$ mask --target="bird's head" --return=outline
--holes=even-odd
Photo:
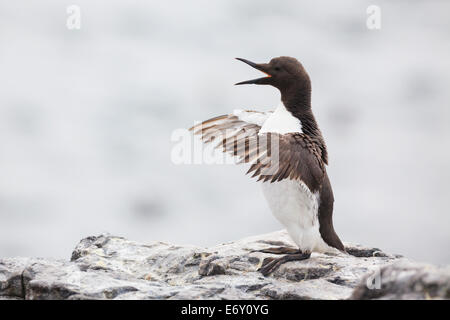
[[[291,88],[304,88],[310,91],[310,78],[300,62],[296,59],[291,57],[284,56],[280,57],[274,58],[268,63],[255,63],[245,59],[237,58],[236,59],[241,61],[266,74],[267,76],[251,80],[236,83],[236,85],[248,84],[271,85],[277,88],[282,92]]]

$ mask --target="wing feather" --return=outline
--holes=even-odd
[[[259,132],[265,120],[271,115],[267,112],[248,111],[238,110],[232,114],[219,116],[202,122],[189,129],[199,136],[206,143],[217,141],[216,147],[233,156],[237,157],[239,163],[249,163],[250,167],[247,172],[260,181],[272,183],[286,179],[297,180],[301,179],[313,191],[318,189],[322,182],[325,172],[321,149],[308,135],[301,133],[293,133],[281,134],[268,132],[263,134]]]

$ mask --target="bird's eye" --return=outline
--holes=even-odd
[[[280,67],[275,67],[274,70],[276,71],[280,71],[281,70]]]

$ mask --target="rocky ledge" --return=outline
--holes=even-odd
[[[73,252],[70,261],[33,258],[0,258],[0,299],[450,299],[450,268],[415,263],[399,256],[385,253],[378,249],[346,244],[348,253],[324,254],[313,253],[309,260],[288,262],[268,277],[264,277],[257,271],[263,259],[274,255],[252,251],[277,246],[294,246],[283,230],[209,248],[160,242],[145,244],[110,235],[91,236],[80,241]]]

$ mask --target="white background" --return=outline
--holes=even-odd
[[[336,230],[343,240],[369,245],[417,259],[437,263],[450,263],[449,207],[450,65],[450,3],[446,1],[244,1],[31,1],[17,0],[0,2],[0,256],[48,256],[69,258],[72,249],[82,237],[107,232],[142,241],[162,240],[203,245],[211,245],[282,228],[269,211],[257,183],[244,176],[244,167],[206,165],[178,166],[171,163],[171,131],[237,108],[255,108],[267,111],[279,103],[279,92],[269,87],[246,86],[234,87],[233,83],[259,76],[256,71],[232,58],[240,56],[260,63],[281,55],[294,56],[302,62],[313,80],[313,108],[328,145],[330,157],[329,173],[336,197],[334,218]],[[372,4],[380,5],[382,12],[382,28],[378,32],[366,28],[366,8]],[[66,25],[66,7],[73,4],[79,5],[82,13],[81,30],[67,30]]]

